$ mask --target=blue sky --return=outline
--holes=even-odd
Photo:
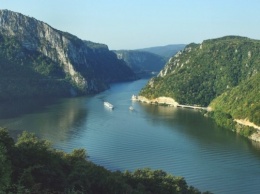
[[[255,39],[260,39],[260,0],[154,0],[76,0],[72,1],[64,0],[0,0],[0,9],[7,9],[24,14],[45,22],[57,29],[71,33],[82,39],[107,44],[110,49],[134,49],[155,46],[161,46],[169,44],[178,44],[182,43],[187,44],[192,42],[199,43],[206,39],[221,37],[227,35],[237,35],[244,36]]]

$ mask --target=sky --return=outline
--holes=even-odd
[[[107,44],[111,50],[128,49],[135,49],[172,44],[188,44],[193,42],[200,43],[204,40],[208,39],[217,38],[228,35],[238,35],[260,40],[260,0],[161,0],[62,0],[0,0],[0,9],[6,9],[24,14],[42,21],[59,30],[68,32],[75,35],[84,40]]]

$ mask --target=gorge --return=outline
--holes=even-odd
[[[88,166],[101,165],[118,175],[116,171],[134,170],[140,168],[162,169],[168,173],[184,177],[187,182],[202,191],[210,191],[218,193],[256,193],[260,191],[259,182],[259,143],[248,141],[248,137],[259,142],[260,134],[258,130],[260,123],[260,75],[260,41],[238,36],[229,36],[204,41],[200,44],[191,43],[169,59],[157,76],[149,80],[145,78],[138,80],[137,72],[151,71],[159,71],[166,59],[141,51],[120,51],[116,54],[104,44],[83,40],[69,33],[61,31],[31,17],[7,10],[0,10],[0,126],[7,128],[9,133],[14,139],[25,130],[52,142],[55,149],[63,150],[56,155],[76,163],[75,156],[85,161],[86,155],[84,151],[72,151],[76,148],[86,149],[91,162]],[[101,167],[92,171],[80,162],[69,178],[75,188],[80,189],[77,185],[77,178],[90,172],[91,178],[85,178],[84,188],[103,181],[112,188],[114,183],[123,184],[121,175],[114,179],[105,178],[109,173]],[[44,166],[40,162],[16,171],[35,191],[40,185],[31,181],[35,171],[41,173],[52,173],[51,168]],[[130,183],[124,184],[124,191],[143,191],[145,186],[132,179],[133,188]],[[0,158],[7,167],[10,161],[6,153],[9,147],[0,142]],[[183,178],[174,178],[178,183],[175,188],[189,189],[194,193],[201,193],[192,187],[188,187]],[[136,171],[154,177],[167,177],[163,171]],[[103,101],[109,101],[115,106],[113,111],[104,108]],[[177,108],[178,106],[208,108],[212,111],[192,109]],[[132,94],[138,95],[137,99],[142,103],[131,101]],[[59,98],[50,104],[43,102],[52,98]],[[91,182],[97,173],[101,179]],[[172,106],[156,106],[149,103],[153,104],[174,105]],[[129,111],[129,106],[134,107],[133,111]],[[19,158],[24,159],[17,150]],[[99,184],[93,188],[102,188]],[[26,147],[33,147],[25,142]],[[57,174],[64,174],[59,169]],[[238,132],[238,136],[231,131]],[[179,182],[184,187],[179,187]],[[14,173],[13,178],[17,180]]]

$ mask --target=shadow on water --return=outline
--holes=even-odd
[[[57,99],[51,98],[53,99],[23,99],[10,101],[0,102],[0,119],[7,119],[17,117],[26,114],[32,113],[43,110],[46,106],[48,106],[57,102]]]
[[[170,173],[185,177],[188,182],[202,190],[209,190],[216,193],[255,193],[260,191],[259,181],[260,167],[259,161],[260,157],[259,147],[248,140],[228,130],[217,127],[213,121],[194,110],[170,107],[154,106],[131,101],[132,94],[137,94],[148,80],[140,80],[136,82],[115,84],[108,90],[95,96],[58,100],[45,106],[40,106],[31,102],[28,104],[23,102],[18,104],[2,106],[1,113],[6,119],[0,119],[0,126],[7,127],[11,133],[12,137],[26,130],[54,143],[55,148],[67,151],[82,147],[87,149],[91,160],[112,170],[134,169],[147,166],[156,169],[162,169]],[[103,101],[111,102],[115,107],[113,111],[105,109]],[[130,105],[134,106],[134,111],[129,110]]]
[[[27,101],[20,103],[5,104],[1,106],[1,115],[5,119],[1,118],[0,122],[0,126],[8,128],[12,137],[16,138],[18,134],[25,130],[37,134],[37,136],[50,140],[52,142],[63,141],[67,141],[75,133],[80,129],[82,129],[82,125],[86,122],[87,113],[87,109],[84,105],[85,101],[85,98],[73,98],[69,99],[63,99],[52,101],[45,102],[41,101]],[[8,114],[5,113],[7,109]]]

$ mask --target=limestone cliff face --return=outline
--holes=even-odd
[[[184,50],[182,50],[177,53],[172,57],[169,60],[164,67],[160,72],[158,75],[158,77],[163,77],[167,75],[168,74],[173,73],[178,69],[184,68],[183,67],[183,66],[189,63],[189,59],[184,62],[186,63],[181,62],[181,60],[180,58],[184,55],[188,53],[192,50],[192,47],[187,46]]]
[[[30,51],[34,51],[39,52],[59,65],[65,73],[79,89],[85,93],[94,93],[103,90],[108,87],[109,82],[122,81],[134,79],[134,73],[126,65],[123,61],[118,60],[115,54],[109,50],[107,46],[105,45],[82,40],[68,33],[62,32],[53,28],[47,24],[30,17],[25,16],[21,14],[6,10],[0,10],[0,34],[5,36],[14,38],[25,48]]]

